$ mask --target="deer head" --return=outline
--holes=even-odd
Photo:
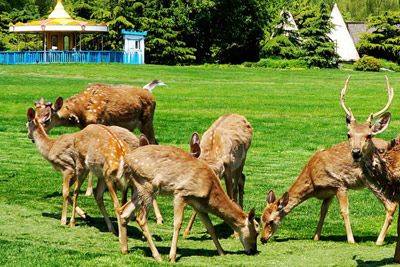
[[[389,124],[391,118],[391,114],[387,111],[391,104],[394,96],[393,89],[390,85],[388,78],[385,76],[387,85],[387,89],[388,99],[386,104],[383,109],[375,113],[370,114],[365,123],[358,123],[355,118],[350,108],[347,108],[345,104],[345,95],[348,89],[348,85],[350,76],[346,80],[344,87],[341,92],[340,97],[340,104],[346,114],[346,122],[348,130],[348,138],[352,156],[355,161],[360,161],[364,156],[368,155],[373,151],[374,145],[372,141],[372,137],[386,130]]]
[[[35,130],[36,130],[38,126],[38,122],[35,118],[35,111],[33,108],[29,108],[27,111],[27,119],[28,121],[26,125],[28,130],[28,137],[32,142],[32,143],[36,142],[34,140],[33,134]]]
[[[245,223],[246,225],[240,229],[239,236],[241,242],[247,255],[253,255],[257,253],[257,237],[259,233],[259,226],[256,220],[255,219],[255,212],[254,208],[252,209],[251,209],[247,216]]]
[[[277,200],[274,191],[270,190],[267,194],[266,203],[267,204],[262,215],[261,220],[263,228],[261,234],[261,241],[264,245],[276,231],[281,221],[285,215],[284,210],[289,200],[289,195],[286,191],[281,198]]]
[[[58,117],[57,113],[61,108],[63,104],[63,99],[62,97],[58,97],[54,105],[50,102],[45,102],[43,98],[42,98],[38,101],[35,102],[35,109],[36,117],[40,123],[44,126],[45,131],[47,132],[53,128],[56,117]]]

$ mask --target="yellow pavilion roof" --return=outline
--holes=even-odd
[[[50,31],[67,32],[108,32],[108,28],[106,23],[99,23],[87,21],[73,19],[65,10],[61,0],[58,0],[56,6],[47,19],[36,20],[25,23],[19,22],[15,24],[10,26],[10,32],[46,32]]]

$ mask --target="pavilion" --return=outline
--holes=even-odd
[[[147,32],[127,31],[123,31],[124,38],[126,41],[134,39],[138,41],[138,45],[125,51],[83,51],[81,41],[83,34],[90,34],[97,33],[104,34],[108,33],[108,27],[106,23],[98,23],[73,19],[64,8],[61,0],[57,0],[57,3],[54,9],[48,17],[44,19],[31,21],[26,23],[20,22],[10,26],[9,31],[13,33],[34,33],[42,35],[42,51],[0,52],[0,64],[22,64],[45,63],[68,63],[72,62],[87,63],[105,63],[116,62],[132,64],[144,64],[144,39]],[[129,35],[129,39],[124,37]]]

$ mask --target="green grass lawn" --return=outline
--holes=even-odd
[[[41,96],[53,101],[59,96],[67,97],[82,90],[90,82],[123,83],[141,86],[154,79],[162,79],[169,86],[156,88],[157,105],[155,125],[158,142],[188,149],[189,137],[193,131],[204,132],[217,117],[226,113],[238,113],[247,117],[254,127],[254,136],[246,165],[245,210],[255,207],[258,218],[264,209],[266,192],[272,188],[280,195],[290,186],[310,157],[316,150],[330,146],[346,139],[345,116],[339,105],[338,96],[347,75],[352,74],[347,102],[359,120],[365,120],[370,113],[380,108],[386,103],[384,73],[367,73],[333,70],[274,70],[220,66],[183,67],[107,65],[42,65],[38,66],[0,66],[0,265],[155,265],[150,252],[134,222],[129,225],[129,255],[121,255],[117,238],[108,232],[93,197],[80,196],[79,205],[94,218],[89,223],[79,220],[76,228],[60,226],[61,198],[61,177],[39,154],[35,146],[28,140],[25,126],[27,109]],[[223,247],[229,255],[220,257],[201,223],[197,220],[191,237],[185,240],[181,237],[178,244],[178,265],[333,265],[382,265],[391,263],[395,245],[396,227],[391,228],[384,246],[379,247],[374,244],[384,220],[384,208],[368,190],[350,191],[350,217],[357,245],[347,244],[344,227],[336,199],[330,209],[324,227],[322,241],[311,241],[319,216],[320,201],[312,199],[302,204],[286,217],[277,233],[267,245],[257,245],[260,252],[257,256],[246,256],[239,241],[232,237],[226,237],[221,219],[213,217]],[[159,202],[164,218],[164,225],[159,226],[154,223],[154,214],[150,214],[150,228],[155,238],[157,247],[166,262],[172,235],[173,214],[171,197],[160,197]],[[389,73],[395,92],[395,99],[391,109],[393,116],[392,124],[382,137],[389,139],[396,136],[400,128],[399,106],[400,75]],[[58,128],[51,132],[53,136],[78,130],[70,128]],[[112,215],[112,205],[107,193],[106,200],[109,211]],[[185,224],[191,212],[188,208],[185,215]]]

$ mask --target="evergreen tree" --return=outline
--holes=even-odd
[[[377,58],[382,58],[400,63],[400,27],[399,29],[400,21],[400,12],[384,12],[386,13],[380,16],[371,17],[368,23],[368,27],[375,30],[371,33],[365,33],[362,37],[360,41],[357,46],[361,55],[368,55],[373,56]]]

